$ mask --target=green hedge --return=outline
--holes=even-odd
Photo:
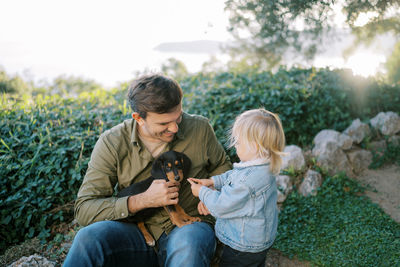
[[[329,128],[342,131],[350,125],[353,119],[358,118],[366,120],[371,118],[381,111],[394,111],[400,113],[400,87],[394,87],[358,77],[354,77],[345,71],[332,71],[325,69],[294,69],[288,70],[281,68],[277,73],[263,72],[236,73],[200,74],[189,77],[181,81],[182,86],[187,94],[184,103],[189,112],[203,115],[210,118],[218,137],[223,141],[227,130],[237,115],[248,109],[263,107],[280,115],[284,128],[288,144],[296,144],[302,146],[311,144],[312,139],[320,130]]]
[[[97,91],[77,99],[63,99],[57,95],[50,97],[39,96],[34,99],[23,99],[15,100],[2,96],[0,104],[0,143],[0,233],[1,239],[0,250],[4,250],[7,246],[37,235],[44,238],[49,236],[50,232],[49,226],[54,223],[71,220],[73,215],[70,209],[83,178],[91,152],[100,133],[124,118],[122,111],[128,113],[104,92]]]
[[[91,152],[100,133],[129,117],[129,110],[123,100],[126,92],[126,83],[123,88],[109,92],[99,91],[83,94],[77,98],[62,98],[56,95],[49,97],[38,96],[13,99],[9,96],[2,95],[0,104],[0,252],[8,246],[37,235],[44,237],[50,236],[50,225],[70,220],[72,216],[69,209],[63,208],[72,204],[83,178]],[[224,143],[227,131],[236,115],[247,109],[264,107],[277,113],[281,116],[289,144],[308,145],[317,132],[327,128],[344,130],[356,116],[362,119],[370,118],[380,111],[392,110],[400,113],[400,91],[398,87],[393,87],[372,81],[362,80],[362,95],[360,85],[353,76],[349,78],[347,73],[326,70],[304,69],[279,70],[276,74],[266,72],[199,74],[192,75],[180,80],[184,93],[184,108],[187,112],[203,115],[209,118],[216,132],[218,139]],[[230,155],[234,156],[233,151],[229,151]]]

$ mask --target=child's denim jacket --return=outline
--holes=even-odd
[[[269,164],[264,160],[258,159],[253,161],[234,164],[234,168],[220,175],[212,176],[216,191],[202,185],[199,195],[200,200],[204,203],[210,212],[216,219],[215,229],[217,238],[223,243],[237,250],[247,252],[260,252],[270,247],[273,243],[276,237],[278,221],[277,198],[277,188],[275,178],[269,171]]]

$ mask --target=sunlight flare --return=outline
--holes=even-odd
[[[381,66],[385,61],[386,60],[384,55],[378,54],[367,53],[363,52],[359,52],[349,57],[346,63],[345,62],[345,67],[352,69],[353,73],[356,75],[358,75],[366,77],[375,75],[377,73]]]

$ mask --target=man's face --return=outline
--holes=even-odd
[[[178,131],[178,126],[182,119],[182,108],[180,103],[172,112],[168,113],[161,114],[150,112],[147,113],[146,119],[138,118],[140,119],[135,118],[135,112],[133,115],[134,119],[138,122],[139,126],[139,132],[143,137],[147,138],[152,139],[156,142],[162,141],[165,142],[171,142]]]

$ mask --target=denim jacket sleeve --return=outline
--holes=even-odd
[[[204,203],[212,215],[217,218],[233,218],[240,217],[248,215],[248,210],[243,208],[246,204],[250,196],[251,192],[250,188],[243,183],[239,183],[235,184],[227,184],[222,187],[221,191],[213,190],[204,186],[201,187],[199,195],[200,200]]]
[[[226,171],[226,172],[219,175],[213,176],[211,178],[214,182],[214,187],[216,190],[220,190],[223,186],[226,180],[228,179],[229,175],[232,171],[233,170],[228,170],[230,171]]]

